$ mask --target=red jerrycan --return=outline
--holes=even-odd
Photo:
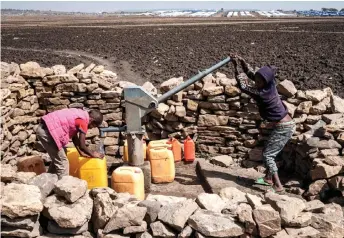
[[[173,151],[174,161],[176,162],[180,162],[182,159],[182,152],[181,145],[178,140],[174,138],[170,138],[167,143],[167,144],[171,144],[172,146],[172,153]]]
[[[189,136],[185,139],[184,144],[184,157],[186,162],[193,162],[195,159],[195,144],[193,140],[193,139],[189,138],[191,137]]]

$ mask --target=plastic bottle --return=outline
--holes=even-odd
[[[180,162],[182,159],[182,151],[181,146],[178,140],[177,139],[172,137],[172,139],[171,137],[167,143],[172,145],[172,150],[174,158],[175,163],[176,162]]]
[[[184,143],[184,154],[185,162],[193,162],[195,159],[195,144],[193,140],[188,136],[185,140]]]

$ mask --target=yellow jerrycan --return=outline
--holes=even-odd
[[[127,163],[129,160],[128,145],[127,140],[125,140],[124,143],[124,152],[123,161]],[[147,158],[147,151],[146,153],[147,146],[145,141],[143,141],[143,152],[144,160],[148,159]]]
[[[122,166],[113,171],[111,179],[111,186],[116,192],[121,193],[128,193],[136,196],[136,198],[140,200],[144,200],[145,198],[144,185],[144,177],[143,173],[141,169],[137,167]]]
[[[105,157],[101,159],[99,158],[93,158],[79,157],[79,161],[78,178],[85,180],[88,184],[88,189],[90,189],[98,187],[108,187],[107,166]]]
[[[155,183],[166,183],[173,182],[175,177],[175,166],[173,154],[171,148],[161,147],[158,147],[150,149],[150,156],[151,168],[152,182]]]
[[[79,154],[78,150],[74,147],[70,148],[66,148],[67,152],[67,156],[69,163],[69,175],[74,177],[78,177],[79,163]]]
[[[147,148],[147,159],[150,160],[150,149],[158,147],[161,147],[172,148],[172,145],[167,142],[170,140],[166,139],[161,139],[163,140],[158,140],[150,141]]]

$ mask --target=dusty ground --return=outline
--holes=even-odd
[[[79,17],[74,18],[66,17],[31,17],[27,18],[19,17],[7,17],[2,19],[2,49],[1,56],[3,61],[10,61],[23,62],[31,60],[36,61],[45,66],[50,66],[61,63],[71,67],[81,62],[87,63],[94,62],[106,65],[109,69],[117,71],[121,79],[131,81],[140,84],[148,80],[157,83],[174,76],[182,76],[189,77],[226,57],[231,52],[237,52],[255,65],[274,64],[279,68],[279,79],[291,79],[298,88],[305,89],[322,88],[330,85],[338,95],[344,97],[344,75],[343,71],[344,45],[344,18],[310,19],[254,19],[248,20],[240,19],[236,20],[218,17],[214,18],[115,18],[107,17],[93,18]],[[232,75],[231,69],[227,67],[221,70]]]
[[[156,194],[172,196],[177,196],[181,197],[182,196],[190,198],[196,198],[199,193],[205,192],[202,185],[204,181],[200,181],[200,177],[196,174],[196,162],[189,164],[184,164],[184,162],[176,163],[176,176],[174,182],[165,184],[152,184],[151,189],[151,194]]]

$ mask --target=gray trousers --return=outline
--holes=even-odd
[[[37,133],[37,137],[49,155],[52,161],[49,168],[48,172],[57,174],[58,178],[60,179],[64,176],[69,175],[69,162],[66,156],[66,154],[63,148],[59,150],[58,149],[56,144],[49,131],[44,123],[40,123],[38,127],[36,133]]]
[[[278,172],[278,169],[276,164],[275,159],[277,156],[282,150],[288,141],[292,136],[294,132],[295,128],[295,124],[294,121],[289,121],[291,122],[286,122],[277,124],[271,133],[265,145],[263,152],[263,160],[267,169],[268,169],[268,175],[272,175]]]

